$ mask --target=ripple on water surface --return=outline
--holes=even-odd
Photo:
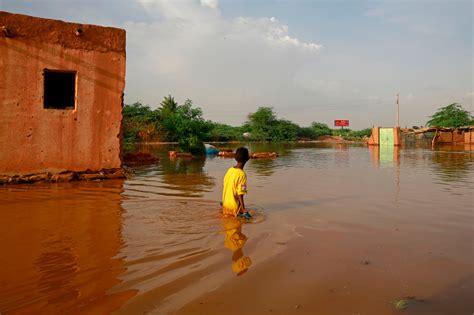
[[[129,197],[122,205],[125,211],[124,215],[123,236],[126,242],[118,255],[123,260],[127,271],[119,277],[123,282],[114,288],[113,292],[137,290],[141,293],[121,309],[122,313],[142,311],[145,303],[163,300],[160,307],[166,307],[165,298],[174,295],[173,303],[179,303],[181,297],[198,294],[204,290],[209,290],[210,286],[219,284],[226,279],[233,276],[232,270],[244,271],[239,264],[248,263],[249,258],[241,259],[229,269],[229,250],[241,252],[247,238],[242,232],[242,224],[263,222],[264,218],[263,211],[253,206],[254,219],[249,223],[244,219],[222,218],[219,202],[199,199],[146,199]],[[202,277],[207,277],[207,281],[199,281]]]

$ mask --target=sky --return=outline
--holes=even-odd
[[[450,0],[382,1],[335,0],[331,1],[275,0],[80,0],[0,0],[0,10],[68,21],[124,28],[127,33],[127,65],[125,103],[139,102],[157,108],[163,97],[170,94],[181,104],[188,98],[203,110],[204,118],[232,125],[241,125],[260,105],[273,107],[279,118],[291,120],[305,127],[316,121],[333,126],[335,119],[349,119],[353,130],[376,126],[394,126],[396,114],[396,95],[400,92],[400,126],[423,125],[438,108],[456,102],[469,111],[474,111],[473,64],[473,1]]]

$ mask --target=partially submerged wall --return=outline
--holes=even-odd
[[[437,144],[466,144],[474,143],[474,137],[473,139],[474,130],[474,126],[450,127],[440,127],[434,126],[416,130],[406,130],[404,136],[406,137],[411,136],[413,139],[412,143],[418,141],[422,141],[427,142],[429,138],[429,140],[433,146]]]
[[[465,142],[465,140],[464,131],[457,129],[456,129],[452,131],[438,131],[436,142],[439,143],[461,143]]]
[[[379,145],[379,127],[373,127],[372,130],[372,132],[368,142],[369,145]]]
[[[464,134],[464,143],[474,143],[474,130],[468,130],[470,131],[465,131]]]
[[[125,31],[120,29],[78,24],[0,12],[0,175],[32,174],[49,172],[53,173],[120,168],[122,99],[125,82]],[[44,75],[47,70],[75,73],[74,107],[61,109],[45,108],[45,88]]]
[[[373,126],[371,135],[368,141],[368,145],[380,145],[380,127],[374,127]],[[401,136],[400,127],[394,127],[393,130],[393,146],[397,146],[401,145],[402,141],[401,140]]]
[[[394,147],[395,146],[400,146],[401,144],[401,136],[400,127],[394,127],[393,130]]]

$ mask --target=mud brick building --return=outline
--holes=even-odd
[[[125,31],[121,29],[72,23],[9,13],[0,11],[0,176],[24,176],[30,174],[56,174],[67,171],[78,172],[91,172],[107,170],[115,170],[121,168],[121,136],[122,102],[125,80]]]

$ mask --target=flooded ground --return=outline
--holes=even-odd
[[[161,156],[158,165],[135,168],[135,176],[126,180],[9,186],[0,187],[0,314],[9,314],[193,314],[471,314],[474,310],[473,244],[474,152],[464,147],[382,149],[360,146],[307,143],[272,146],[250,145],[252,151],[277,150],[281,156],[274,160],[251,160],[246,167],[249,193],[245,202],[257,213],[253,223],[219,217],[219,202],[224,172],[234,163],[232,159],[210,158],[203,160],[169,160],[165,155],[170,146],[152,145],[137,148]]]

